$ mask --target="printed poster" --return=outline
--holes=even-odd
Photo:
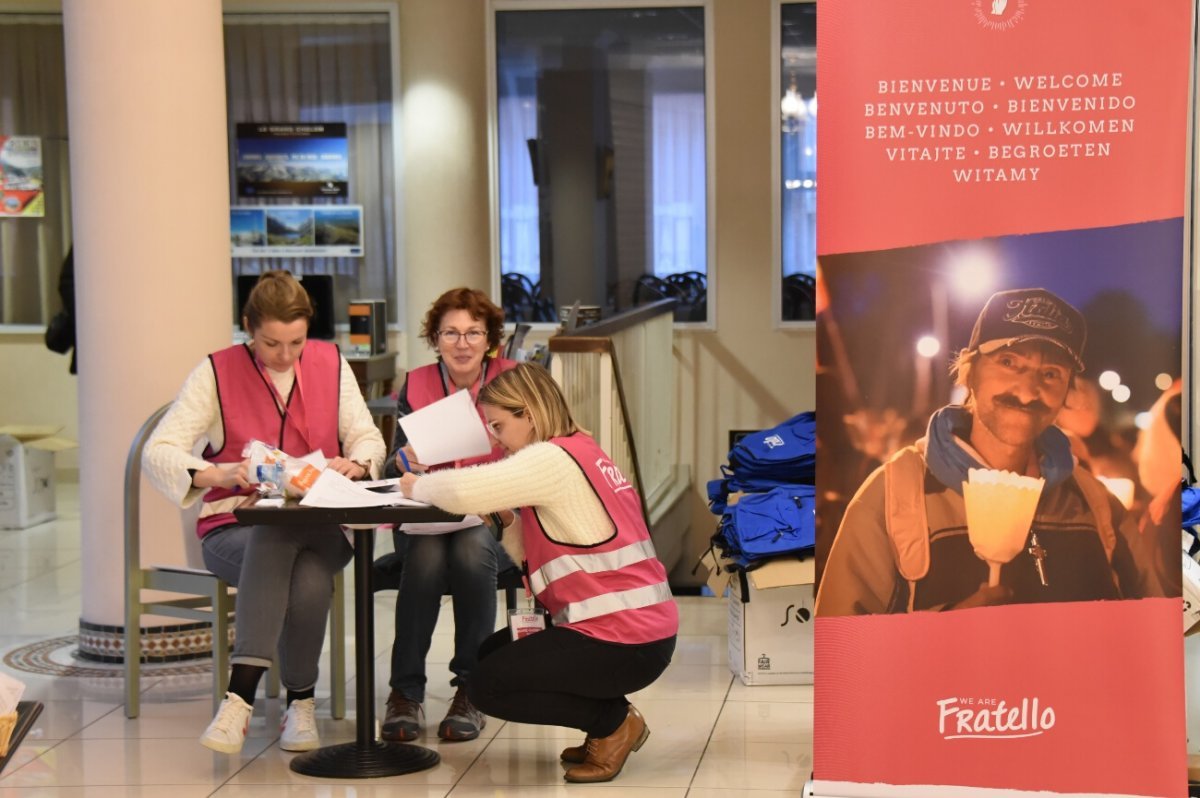
[[[44,204],[41,138],[32,136],[0,136],[0,217],[44,217]]]
[[[246,198],[277,197],[348,197],[349,158],[345,123],[237,123],[236,179],[238,196]]]
[[[273,205],[269,206],[232,206],[230,212],[232,256],[237,257],[363,257],[362,219],[364,209],[359,205]]]
[[[1181,796],[1186,794],[1179,499],[1183,248],[1191,4],[1184,0],[1137,4],[1075,0],[865,0],[818,5],[819,119],[819,159],[818,258],[818,593],[815,625],[814,790],[820,796]]]

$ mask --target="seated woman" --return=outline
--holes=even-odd
[[[438,617],[442,595],[448,590],[452,597],[455,631],[454,655],[449,663],[455,694],[447,713],[438,728],[438,736],[448,742],[476,739],[487,721],[468,699],[467,685],[475,668],[478,648],[495,626],[498,561],[499,552],[492,534],[484,525],[465,523],[458,530],[438,535],[396,533],[396,551],[404,551],[396,607],[389,694],[381,734],[385,740],[408,741],[416,739],[422,729],[426,679],[425,663]],[[500,345],[504,314],[483,292],[465,287],[448,290],[433,302],[423,321],[422,336],[438,354],[437,362],[410,371],[397,399],[398,418],[464,389],[476,400],[484,386],[516,363],[488,355]],[[417,460],[402,429],[398,424],[385,474],[394,477],[409,469],[425,469]],[[446,466],[453,467],[499,459],[504,450],[494,449],[492,455]]]
[[[515,562],[526,563],[531,589],[554,623],[549,629],[519,635],[503,628],[484,641],[470,684],[470,700],[491,716],[522,723],[577,727],[588,735],[583,745],[565,749],[560,758],[575,765],[564,772],[567,782],[609,781],[620,772],[629,753],[640,748],[650,733],[643,716],[624,697],[655,682],[671,661],[678,627],[678,611],[645,524],[638,493],[591,437],[577,426],[557,385],[541,366],[524,362],[486,385],[478,398],[493,435],[511,455],[499,462],[456,471],[403,475],[400,486],[406,495],[460,513],[500,513],[506,525],[502,543]],[[505,511],[520,506],[519,519]]]
[[[171,500],[185,507],[202,500],[197,527],[206,568],[238,588],[236,634],[228,693],[199,742],[212,750],[235,754],[242,748],[258,682],[277,655],[288,700],[279,747],[301,752],[320,747],[314,715],[314,692],[335,574],[351,560],[352,549],[338,526],[242,526],[230,511],[252,491],[244,448],[254,438],[298,457],[319,449],[328,459],[328,467],[356,480],[378,472],[386,449],[348,365],[331,343],[307,340],[308,326],[314,311],[307,293],[287,271],[267,271],[259,278],[243,309],[243,325],[252,340],[212,353],[191,372],[178,397],[148,442],[143,462],[151,482]],[[201,457],[192,454],[199,442],[205,443]]]

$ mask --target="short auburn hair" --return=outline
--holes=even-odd
[[[504,311],[492,302],[484,292],[466,287],[459,287],[447,291],[434,301],[424,318],[421,335],[429,343],[430,347],[436,349],[441,322],[445,314],[453,310],[464,310],[475,320],[482,322],[486,328],[489,351],[496,349],[503,338]]]
[[[310,296],[295,277],[285,270],[271,270],[262,273],[252,289],[242,310],[243,327],[252,335],[265,320],[272,320],[289,323],[301,318],[310,323],[315,312]]]

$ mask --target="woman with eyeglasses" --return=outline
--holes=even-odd
[[[662,674],[673,656],[679,617],[662,563],[658,560],[645,523],[638,492],[595,441],[576,424],[557,385],[542,366],[523,362],[486,385],[478,400],[493,436],[510,455],[502,461],[461,471],[403,475],[400,484],[404,494],[454,512],[486,513],[519,506],[519,517],[505,528],[502,543],[514,562],[525,563],[529,587],[554,624],[543,629],[536,613],[512,614],[510,624],[484,641],[470,684],[470,699],[485,713],[508,721],[576,728],[586,733],[584,744],[563,749],[561,759],[570,766],[563,775],[568,782],[603,782],[617,777],[630,753],[639,749],[650,735],[645,719],[625,697],[650,685]]]
[[[381,732],[385,740],[410,741],[418,737],[423,727],[427,656],[444,592],[448,589],[453,599],[455,634],[454,653],[449,666],[456,691],[448,711],[438,728],[438,737],[452,742],[477,738],[486,719],[470,702],[466,691],[481,643],[493,630],[495,621],[498,563],[501,555],[491,531],[484,525],[467,523],[450,533],[432,535],[395,533],[396,549],[404,553],[396,608],[389,695]],[[458,391],[467,390],[476,401],[483,387],[501,373],[515,366],[514,362],[490,355],[501,343],[504,313],[483,292],[463,287],[447,291],[432,304],[423,321],[422,336],[438,354],[437,362],[410,371],[398,395],[397,416],[401,417]],[[398,424],[386,473],[393,477],[405,472],[428,470],[417,459]],[[498,447],[488,456],[437,467],[462,467],[501,458],[503,450]]]

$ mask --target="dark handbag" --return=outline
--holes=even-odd
[[[75,344],[75,328],[74,319],[64,311],[59,311],[50,321],[47,327],[45,335],[45,344],[51,351],[62,354],[68,353]]]

